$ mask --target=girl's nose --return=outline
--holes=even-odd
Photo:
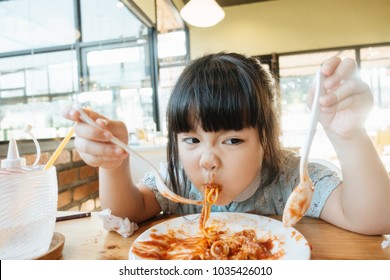
[[[200,166],[208,171],[211,171],[215,169],[219,166],[219,161],[216,155],[211,151],[207,151],[203,153],[200,160]]]

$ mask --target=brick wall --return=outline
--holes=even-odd
[[[54,164],[57,170],[58,190],[58,210],[96,211],[100,209],[98,182],[98,170],[85,164],[80,157],[77,151],[73,146],[73,142],[71,141],[60,154]],[[53,143],[44,142],[44,144],[40,143],[42,151],[41,158],[38,164],[43,165],[47,162],[58,145],[57,140],[52,140]],[[18,141],[19,152],[20,156],[26,158],[27,165],[33,164],[35,160],[35,152],[23,146],[23,142],[19,143]],[[4,152],[0,154],[0,159],[5,158]],[[7,144],[0,144],[2,145],[8,146],[8,142]],[[2,147],[3,152],[6,147]]]

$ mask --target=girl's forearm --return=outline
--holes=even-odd
[[[112,210],[112,214],[123,218],[127,217],[132,221],[139,222],[139,214],[143,212],[144,206],[142,194],[133,182],[131,176],[129,158],[126,158],[118,168],[114,169],[107,169],[99,168],[99,192],[101,205],[103,209],[108,208]]]
[[[340,201],[345,217],[352,225],[376,231],[390,231],[390,178],[371,140],[364,130],[353,138],[346,141],[330,137],[339,159],[343,176],[343,187],[341,192]]]

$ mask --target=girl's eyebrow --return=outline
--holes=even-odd
[[[197,134],[197,132],[192,130],[184,132],[179,132],[178,135],[190,135]]]

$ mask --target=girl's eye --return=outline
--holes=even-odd
[[[184,138],[183,141],[184,142],[188,144],[195,144],[200,142],[199,139],[198,139],[194,137],[186,137],[188,138]]]
[[[236,138],[231,138],[233,139],[228,139],[224,141],[225,144],[232,145],[237,145],[242,143],[243,141],[243,140]]]

